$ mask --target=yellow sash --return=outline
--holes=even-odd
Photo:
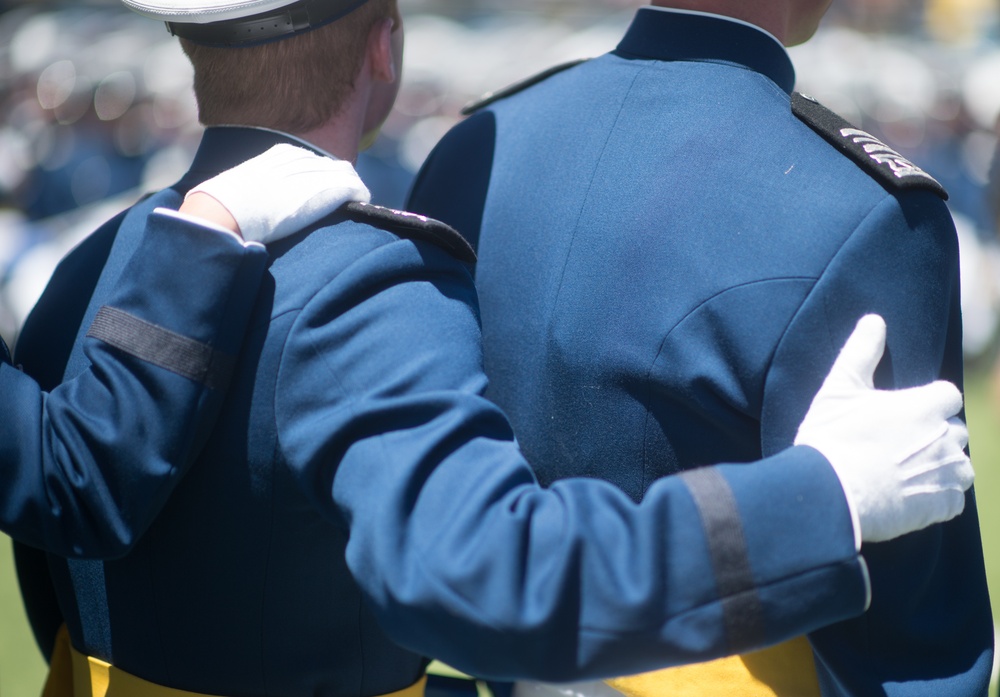
[[[807,639],[803,636],[767,649],[738,656],[728,657],[704,663],[681,666],[638,675],[607,680],[608,684],[628,697],[704,697],[708,695],[724,695],[736,697],[820,697],[820,693],[812,651]]]
[[[213,697],[208,695],[166,687],[149,682],[115,667],[102,660],[86,656],[71,646],[68,633],[64,625],[57,636],[49,675],[41,697]],[[426,680],[426,676],[410,687],[379,697],[423,697]]]

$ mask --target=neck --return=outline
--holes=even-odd
[[[788,3],[780,1],[770,2],[735,2],[731,0],[651,0],[650,5],[672,9],[706,12],[741,20],[759,27],[770,33],[786,45],[789,37],[789,18]]]
[[[340,159],[355,163],[358,157],[360,139],[358,135],[347,132],[343,128],[339,128],[332,124],[327,124],[317,129],[301,133],[292,133],[297,137]]]
[[[316,129],[291,134],[312,144],[336,157],[356,164],[363,134],[367,110],[365,98],[356,93],[353,98],[349,99],[340,111]]]

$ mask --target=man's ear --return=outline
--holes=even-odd
[[[387,18],[375,24],[371,31],[368,44],[369,57],[372,70],[372,77],[375,81],[393,84],[397,79],[397,62],[394,55],[393,34],[395,23],[393,19]]]

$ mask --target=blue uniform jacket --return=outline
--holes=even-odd
[[[633,672],[727,651],[727,634],[747,646],[776,641],[862,612],[866,599],[863,565],[854,547],[849,511],[829,463],[811,448],[792,448],[758,464],[778,484],[759,487],[742,465],[721,465],[654,484],[640,505],[606,482],[576,479],[541,490],[521,455],[504,415],[485,398],[475,292],[468,267],[435,243],[410,239],[397,228],[344,210],[269,249],[270,259],[222,414],[200,455],[129,555],[99,564],[51,558],[55,586],[74,646],[155,683],[208,694],[281,697],[379,695],[416,682],[429,655],[489,677],[561,679]],[[114,285],[118,258],[130,256],[134,239],[151,207],[177,205],[187,187],[266,149],[282,138],[268,131],[209,128],[190,172],[181,182],[134,208],[73,253],[53,279],[20,342],[27,355],[51,339],[48,315],[61,299],[96,285],[82,325]],[[776,535],[802,552],[776,557],[770,545]],[[29,366],[59,381],[62,364]]]
[[[579,474],[609,480],[640,501],[657,478],[716,461],[753,461],[786,448],[843,342],[862,313],[879,312],[888,322],[888,352],[875,378],[881,387],[908,387],[941,378],[963,384],[956,239],[948,208],[926,185],[886,188],[792,113],[789,103],[795,72],[779,42],[754,27],[713,16],[641,8],[617,50],[500,98],[454,128],[430,156],[413,189],[410,208],[450,223],[476,243],[488,395],[508,413],[521,445],[544,485]],[[889,543],[864,547],[874,593],[868,613],[810,634],[823,695],[983,695],[990,673],[993,635],[975,503],[971,491],[961,518]],[[765,567],[800,552],[794,542],[781,542],[757,561]]]
[[[0,528],[17,542],[69,557],[117,557],[126,553],[151,522],[153,514],[201,446],[222,402],[267,259],[262,245],[243,246],[235,237],[155,215],[137,234],[139,249],[80,340],[90,367],[77,378],[43,393],[36,381],[11,366],[6,346],[0,340],[0,462],[4,476],[0,491]],[[55,317],[48,328],[55,334],[67,328]],[[44,587],[25,587],[29,603]]]
[[[11,366],[5,347],[0,365],[0,457],[5,479],[0,489],[0,528],[18,541],[64,556],[109,558],[124,555],[151,522],[150,511],[158,508],[205,438],[222,402],[267,258],[262,245],[244,246],[233,237],[161,216],[153,216],[138,232],[139,249],[80,340],[90,368],[73,380],[44,393],[33,379]]]

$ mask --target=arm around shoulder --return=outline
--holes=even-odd
[[[864,573],[854,545],[849,512],[831,466],[815,450],[797,447],[761,463],[759,471],[740,465],[721,466],[658,482],[639,505],[605,481],[565,480],[544,491],[537,484],[503,414],[481,396],[484,384],[474,292],[467,272],[458,264],[437,263],[444,253],[400,241],[369,254],[325,288],[293,321],[276,390],[281,448],[308,496],[329,518],[350,528],[347,563],[391,637],[413,651],[441,658],[457,668],[483,676],[556,680],[623,674],[708,658],[777,641],[863,612],[865,598]],[[793,558],[777,551],[776,538],[803,552]]]
[[[7,479],[0,491],[0,526],[16,540],[62,556],[111,558],[125,553],[144,531],[191,460],[220,407],[267,260],[263,247],[244,247],[238,240],[183,220],[155,214],[150,217],[138,251],[125,270],[121,283],[88,329],[84,347],[91,366],[80,376],[45,394],[35,382],[9,365],[0,366],[4,395],[0,425],[0,456]]]

